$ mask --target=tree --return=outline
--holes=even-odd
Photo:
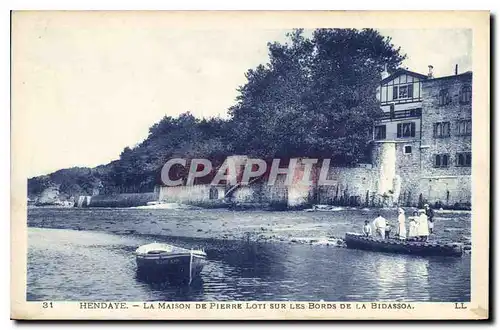
[[[391,39],[383,36],[373,29],[319,29],[314,31],[310,39],[304,37],[301,29],[289,34],[289,42],[284,44],[276,43],[269,44],[270,62],[246,73],[248,82],[239,89],[237,104],[230,109],[235,130],[236,151],[253,155],[268,157],[331,157],[336,164],[346,165],[358,162],[365,157],[368,133],[374,120],[381,110],[375,94],[380,80],[380,74],[386,64],[390,70],[397,68],[405,57],[390,43]]]

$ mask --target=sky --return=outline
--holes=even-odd
[[[31,22],[13,28],[13,94],[20,96],[12,102],[12,118],[22,121],[28,132],[23,136],[24,147],[31,157],[27,167],[28,177],[49,173],[59,169],[75,166],[93,167],[117,159],[124,147],[138,144],[147,137],[149,127],[166,115],[175,116],[188,110],[197,117],[226,116],[227,110],[235,101],[238,86],[245,84],[245,71],[268,61],[267,43],[271,41],[284,41],[287,30],[253,29],[249,26],[232,29],[207,30],[203,29],[160,29],[151,25],[142,25],[118,20],[102,22],[98,20],[91,25],[76,24],[66,18]],[[379,32],[393,38],[392,42],[409,56],[402,65],[408,69],[426,74],[430,63],[434,65],[434,76],[452,75],[456,63],[460,72],[472,70],[472,35],[470,30],[383,30]]]

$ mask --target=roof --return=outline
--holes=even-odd
[[[381,83],[382,84],[383,84],[403,74],[405,74],[422,79],[427,79],[428,77],[429,76],[425,75],[415,72],[400,68],[401,69],[398,69],[390,75],[382,80]]]
[[[438,77],[427,79],[429,81],[433,81],[442,79],[459,78],[467,76],[472,76],[472,71],[467,71],[456,75],[452,75],[446,76]]]

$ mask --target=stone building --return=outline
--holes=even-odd
[[[471,169],[472,71],[443,77],[433,77],[432,66],[429,66],[429,74],[425,75],[405,70],[399,70],[382,79],[378,96],[384,113],[374,126],[373,135],[373,155],[374,167],[379,168],[380,174],[386,177],[385,184],[379,185],[378,190],[379,194],[390,193],[403,205],[415,205],[423,201],[445,206],[458,206],[465,207],[470,204],[471,192]]]
[[[469,208],[471,199],[471,165],[472,71],[443,77],[434,77],[430,65],[428,75],[400,69],[391,74],[383,73],[378,96],[383,113],[374,125],[372,141],[372,164],[360,164],[354,167],[330,167],[329,172],[334,184],[330,186],[303,186],[297,183],[303,175],[303,169],[297,168],[292,185],[278,184],[270,187],[263,183],[256,183],[248,186],[232,185],[204,185],[169,187],[158,187],[159,201],[211,205],[223,204],[228,198],[233,202],[256,204],[282,204],[291,207],[312,204],[387,206],[397,204],[407,206],[421,206],[425,201],[435,206]],[[231,156],[241,167],[248,158],[242,156]]]

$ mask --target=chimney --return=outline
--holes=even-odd
[[[433,67],[432,65],[428,65],[429,70],[428,74],[428,78],[433,78]]]
[[[382,80],[388,77],[389,75],[388,71],[387,70],[387,64],[385,64],[384,67],[384,71],[382,71],[381,76]]]
[[[458,64],[456,64],[455,67],[455,75],[458,75]]]

